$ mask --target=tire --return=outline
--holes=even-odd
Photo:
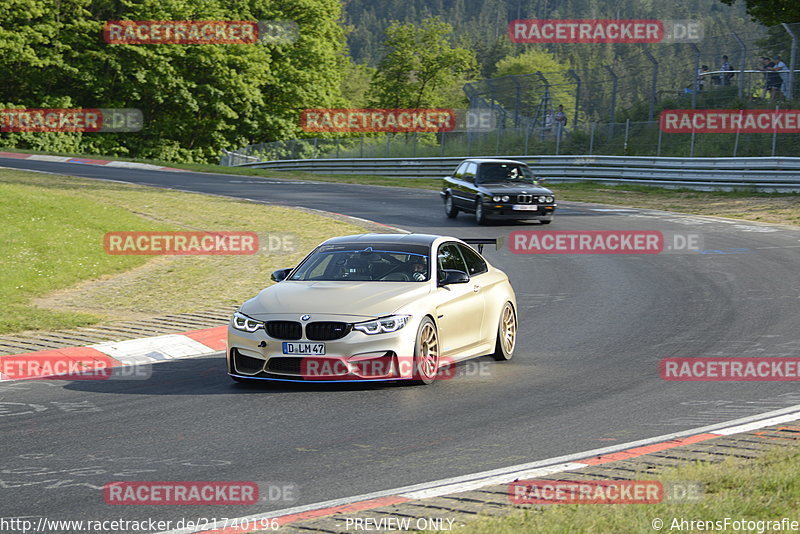
[[[495,360],[500,361],[506,361],[512,358],[515,347],[517,335],[517,324],[516,315],[513,307],[510,302],[506,302],[501,311],[498,327],[495,350],[492,355]]]
[[[444,203],[445,209],[445,213],[448,218],[454,218],[459,214],[459,209],[456,207],[451,194],[447,193],[445,197]]]
[[[542,220],[541,219],[540,224],[544,225],[549,224],[553,221],[551,220]]]
[[[414,385],[430,385],[435,379],[439,369],[440,359],[440,347],[437,328],[432,319],[426,317],[422,321],[418,329],[414,351],[413,378],[411,382]]]
[[[481,198],[477,198],[475,204],[475,220],[478,225],[485,225],[487,222],[487,218],[483,207],[483,203]]]

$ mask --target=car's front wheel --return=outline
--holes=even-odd
[[[540,223],[544,225],[549,224],[553,221],[551,220],[541,220]]]
[[[500,317],[497,334],[495,351],[492,355],[495,360],[502,361],[511,360],[515,347],[517,332],[517,323],[514,308],[510,302],[506,302],[501,312]]]
[[[445,209],[445,213],[448,218],[454,218],[459,214],[459,209],[455,205],[452,195],[448,192],[445,197],[444,203]]]
[[[487,219],[482,200],[481,198],[477,198],[475,205],[475,220],[478,225],[483,225],[487,223]]]
[[[438,372],[439,362],[440,348],[437,329],[433,321],[428,316],[421,321],[416,338],[414,357],[413,379],[412,383],[418,385],[427,385],[433,382]]]

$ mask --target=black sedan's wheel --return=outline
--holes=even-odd
[[[475,220],[478,225],[483,225],[487,223],[487,218],[485,213],[483,204],[482,199],[478,198],[475,204]]]
[[[454,218],[459,214],[459,209],[455,205],[454,201],[451,194],[447,193],[445,197],[444,203],[445,209],[445,213],[448,218]]]
[[[413,377],[412,383],[418,385],[427,385],[433,382],[438,372],[439,364],[440,347],[436,327],[434,323],[431,319],[426,317],[421,323],[418,330],[415,347]]]
[[[553,221],[551,220],[541,220],[540,223],[544,225],[549,224]]]
[[[492,355],[495,360],[502,361],[511,360],[515,347],[517,331],[517,323],[514,309],[511,303],[507,302],[504,306],[501,312],[497,335],[495,351]]]

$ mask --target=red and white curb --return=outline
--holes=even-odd
[[[800,404],[791,407],[708,426],[608,447],[477,473],[388,490],[237,518],[206,525],[201,529],[182,529],[166,531],[157,534],[194,534],[198,533],[235,534],[265,530],[262,520],[269,520],[270,525],[286,525],[300,521],[324,517],[336,514],[352,513],[415,500],[474,490],[485,486],[508,483],[633,458],[647,454],[730,435],[747,432],[800,419]]]
[[[64,156],[45,155],[7,152],[0,152],[0,157],[9,158],[64,163],[85,164],[124,168],[131,168],[149,170],[158,170],[188,172],[184,169],[166,167],[150,164],[123,161],[94,159]]]
[[[226,350],[227,325],[212,328],[144,338],[113,342],[107,342],[81,347],[74,347],[0,356],[0,369],[24,368],[25,372],[20,376],[5,376],[0,371],[0,381],[5,382],[20,379],[40,378],[54,375],[46,371],[54,367],[53,362],[57,361],[63,364],[73,363],[75,366],[96,364],[106,368],[154,363],[169,360],[204,356]],[[34,371],[40,361],[41,374]]]

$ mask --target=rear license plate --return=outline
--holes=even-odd
[[[537,205],[513,205],[512,209],[514,210],[527,211],[537,211],[538,207]]]
[[[325,343],[303,343],[283,342],[282,344],[283,354],[290,355],[325,355]]]

